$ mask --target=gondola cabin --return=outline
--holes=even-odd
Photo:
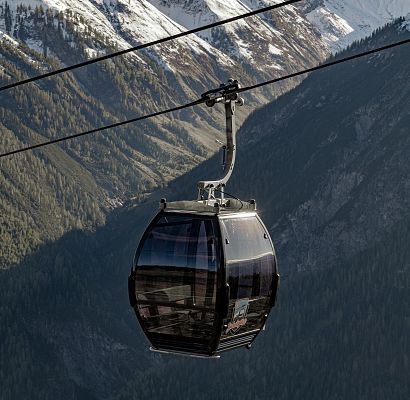
[[[129,298],[142,328],[152,345],[151,350],[201,357],[217,357],[220,352],[242,346],[249,346],[265,325],[269,313],[275,302],[279,281],[274,248],[267,230],[257,214],[255,201],[226,200],[225,186],[233,171],[236,154],[235,108],[244,104],[244,100],[237,95],[240,90],[238,81],[230,79],[228,83],[202,94],[202,99],[209,108],[221,102],[225,106],[226,124],[226,143],[223,147],[223,175],[219,180],[197,182],[198,194],[197,201],[161,202],[161,209],[146,230],[139,244],[129,280]],[[216,192],[220,193],[220,197],[216,197]]]
[[[199,202],[189,202],[161,203],[162,208],[145,231],[136,253],[134,268],[129,281],[130,300],[142,328],[154,350],[201,356],[217,356],[220,352],[241,346],[250,346],[257,335],[263,328],[269,313],[275,301],[279,277],[277,273],[275,252],[267,230],[257,214],[254,201],[250,203],[228,200],[223,208],[217,202],[213,206]]]

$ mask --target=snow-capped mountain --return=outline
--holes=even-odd
[[[307,12],[306,17],[321,33],[322,39],[329,48],[334,52],[342,49],[356,40],[361,39],[369,35],[376,29],[392,21],[398,17],[407,15],[410,11],[410,0],[312,0],[301,7]]]
[[[410,12],[410,2],[406,0],[307,0],[286,7],[182,38],[146,51],[154,61],[173,74],[198,60],[201,67],[217,64],[219,69],[234,73],[238,63],[253,76],[273,76],[279,71],[294,71],[297,67],[309,65],[323,58],[329,50],[336,51],[356,40],[367,36],[375,29],[394,19]],[[84,49],[86,56],[90,58],[103,54],[108,49],[122,49],[171,35],[279,2],[278,0],[179,0],[9,0],[0,2],[0,30],[25,42],[28,46],[41,51],[46,47],[43,36],[29,31],[35,9],[48,10],[45,14],[45,21],[51,19],[56,29],[65,30],[67,21],[72,22],[74,31],[90,39]],[[141,62],[146,62],[135,52],[131,56]],[[48,43],[48,55],[54,55],[52,45]]]
[[[24,41],[31,47],[38,50],[43,48],[45,38],[20,35],[22,26],[36,7],[51,10],[61,18],[73,22],[77,32],[93,36],[93,32],[103,36],[112,48],[124,49],[142,43],[169,36],[188,29],[243,13],[273,2],[235,0],[228,3],[218,0],[177,1],[143,0],[10,0],[0,4],[0,29],[11,35]],[[242,20],[195,35],[191,35],[154,48],[148,51],[153,59],[171,72],[184,67],[181,63],[181,53],[188,52],[196,58],[201,57],[203,66],[203,58],[211,57],[225,69],[234,69],[239,60],[245,68],[259,70],[259,74],[271,74],[278,70],[285,70],[290,61],[303,62],[313,62],[323,57],[326,53],[324,45],[316,40],[316,33],[307,19],[301,17],[298,9],[291,5],[273,13]],[[104,52],[104,48],[95,39],[86,50],[90,58]],[[308,54],[305,50],[307,40],[312,48]],[[132,56],[138,58],[138,53]],[[53,21],[56,26],[60,23]]]
[[[7,30],[6,21],[0,27],[16,37],[20,36],[19,31],[26,18],[30,16],[37,7],[62,14],[62,18],[74,23],[76,31],[82,33],[92,32],[90,36],[94,36],[95,41],[94,48],[88,48],[89,57],[93,57],[106,50],[98,47],[97,33],[104,36],[111,47],[121,49],[128,48],[138,43],[150,41],[178,33],[183,29],[167,18],[148,2],[135,0],[117,1],[110,1],[98,0],[94,1],[82,0],[73,1],[65,0],[44,0],[10,1],[0,4],[0,11],[8,6],[12,16],[12,22]],[[182,38],[172,43],[168,49],[168,55],[171,59],[173,50],[182,45],[198,53],[209,53],[218,57],[223,61],[229,63],[229,61],[223,54],[212,48],[198,38],[194,36],[190,39]],[[43,48],[43,38],[29,38],[23,40],[32,48]],[[131,56],[139,58],[137,53]]]
[[[221,49],[232,58],[250,64],[255,68],[262,70],[285,70],[284,64],[295,56],[295,51],[300,54],[304,54],[303,41],[307,39],[315,44],[315,36],[308,21],[300,17],[298,9],[293,6],[288,6],[283,9],[245,19],[210,30],[199,32],[198,35],[216,48]],[[235,0],[228,2],[217,0],[176,1],[170,0],[148,0],[153,5],[169,18],[175,21],[187,30],[246,13],[252,10],[280,2],[276,1]],[[276,22],[288,22],[293,21],[297,23],[287,25],[287,29]]]

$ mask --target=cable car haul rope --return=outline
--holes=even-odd
[[[46,146],[89,135],[98,132],[110,129],[162,115],[178,111],[198,105],[206,102],[206,99],[201,98],[194,101],[171,108],[140,116],[130,119],[99,127],[86,131],[43,142],[35,144],[0,154],[0,158],[6,157]],[[400,41],[383,46],[363,52],[331,61],[308,69],[303,70],[287,75],[262,82],[249,86],[240,88],[237,93],[253,90],[257,88],[272,84],[326,68],[356,59],[410,43],[410,39],[406,39],[401,41]]]
[[[151,350],[197,357],[218,357],[221,352],[243,346],[250,347],[258,334],[264,327],[270,311],[275,303],[279,281],[275,251],[268,232],[256,211],[256,202],[224,198],[224,188],[234,168],[236,148],[235,108],[244,104],[238,93],[240,89],[237,81],[230,80],[227,84],[203,94],[202,98],[209,108],[221,102],[225,105],[227,143],[225,147],[224,170],[220,179],[213,181],[199,181],[198,186],[198,200],[171,202],[161,199],[160,210],[146,230],[139,244],[128,283],[130,303],[144,332],[151,344]],[[220,198],[214,193],[219,192]]]

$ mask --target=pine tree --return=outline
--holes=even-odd
[[[11,33],[12,25],[12,14],[10,10],[10,8],[7,2],[5,4],[5,23],[6,33],[9,34]]]

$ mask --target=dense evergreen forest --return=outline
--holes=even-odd
[[[178,199],[194,197],[196,180],[218,170],[219,158],[215,157],[150,196],[145,203],[134,201],[114,211],[96,231],[73,230],[55,241],[42,244],[14,268],[0,272],[0,364],[1,400],[11,400],[29,397],[35,399],[242,399],[405,399],[409,398],[410,312],[410,233],[408,165],[410,113],[409,48],[404,47],[312,75],[293,91],[252,114],[241,129],[237,169],[228,190],[245,199],[255,197],[276,245],[282,279],[278,305],[269,318],[266,331],[261,334],[250,351],[243,349],[222,355],[221,360],[196,360],[151,354],[128,303],[127,278],[138,238],[155,210],[158,198]],[[351,52],[409,37],[400,20],[346,51]]]
[[[224,355],[219,361],[211,360],[206,361],[169,359],[164,363],[156,364],[144,372],[136,373],[117,398],[123,400],[131,398],[158,399],[349,399],[407,399],[410,392],[408,373],[410,365],[410,337],[406,334],[410,328],[410,270],[409,257],[410,225],[407,220],[386,236],[385,240],[375,244],[355,257],[327,270],[294,274],[283,277],[280,292],[280,304],[270,317],[267,329],[258,339],[251,350],[243,350]]]
[[[46,246],[23,267],[4,272],[0,283],[4,300],[1,306],[1,363],[2,399],[30,398],[47,399],[57,398],[96,399],[104,398],[179,399],[233,399],[237,398],[270,399],[319,398],[406,399],[410,390],[408,378],[410,339],[406,333],[410,327],[410,275],[409,258],[410,222],[406,219],[380,241],[354,257],[324,270],[287,274],[282,277],[279,304],[270,317],[266,331],[262,333],[250,351],[244,349],[222,355],[221,360],[199,360],[153,355],[147,351],[148,344],[139,331],[133,315],[127,305],[125,263],[130,259],[132,241],[119,253],[112,253],[122,243],[126,243],[130,233],[136,234],[136,229],[103,232],[95,238],[85,233],[71,233],[55,244]],[[100,247],[105,235],[114,234],[108,242],[111,246],[102,251]],[[126,213],[122,221],[136,217],[135,213]],[[81,255],[71,250],[82,248]]]

